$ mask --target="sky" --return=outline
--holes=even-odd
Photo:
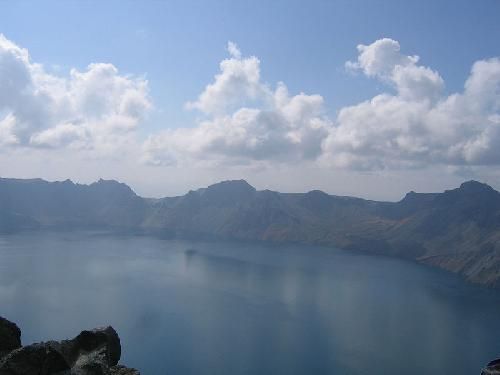
[[[257,188],[299,193],[319,188],[329,193],[383,200],[399,200],[410,190],[426,192],[455,188],[464,180],[477,179],[500,190],[500,0],[463,1],[359,1],[105,1],[0,1],[0,177],[67,179],[86,184],[101,178],[118,180],[128,184],[141,196],[156,197],[176,195],[226,179],[245,179]]]

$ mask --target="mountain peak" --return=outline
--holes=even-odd
[[[99,180],[94,183],[97,184],[121,184],[117,181],[112,179],[108,180],[107,180],[100,178]]]
[[[418,194],[414,191],[412,190],[408,192],[403,199],[412,198],[416,196]]]
[[[204,198],[213,202],[217,202],[220,204],[226,204],[229,202],[233,202],[244,201],[249,198],[255,193],[256,189],[249,184],[244,180],[230,180],[224,181],[208,186],[206,189],[197,190]]]
[[[218,183],[213,184],[207,187],[207,190],[224,190],[229,191],[227,190],[236,191],[249,191],[254,192],[256,189],[247,182],[246,180],[241,179],[239,180],[228,180],[222,181]]]
[[[476,193],[493,192],[495,191],[492,187],[485,183],[479,182],[474,180],[470,180],[465,182],[461,184],[458,190],[461,191],[468,193]]]
[[[107,186],[108,187],[126,187],[129,189],[131,188],[126,184],[113,179],[107,180],[101,178],[97,181],[89,185],[92,186],[99,186],[103,187]]]
[[[137,195],[133,191],[127,184],[114,180],[105,180],[101,178],[97,181],[89,185],[90,188],[95,189],[102,191],[107,191],[111,193],[115,193],[119,192],[132,195]]]

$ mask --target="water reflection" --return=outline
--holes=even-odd
[[[500,352],[497,334],[500,324],[500,299],[497,293],[468,286],[454,276],[390,258],[362,256],[328,249],[295,246],[275,247],[246,244],[175,241],[144,237],[118,237],[101,233],[39,234],[0,236],[0,313],[16,321],[23,329],[23,340],[27,342],[74,335],[82,329],[107,324],[115,325],[122,338],[124,361],[143,370],[144,374],[310,374],[393,374],[471,374]]]

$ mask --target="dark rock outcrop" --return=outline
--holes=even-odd
[[[135,369],[131,368],[129,368],[119,365],[115,365],[117,366],[113,366],[110,370],[110,374],[113,375],[140,375],[139,371]]]
[[[482,370],[481,375],[500,375],[500,359],[495,359],[497,360],[492,361]]]
[[[21,347],[21,332],[17,325],[13,323],[2,317],[0,317],[0,359],[12,351],[16,349]]]
[[[112,327],[98,328],[88,331],[82,331],[78,336],[71,340],[52,341],[37,343],[22,347],[20,339],[21,332],[15,324],[5,319],[0,317],[0,345],[7,353],[0,357],[0,375],[118,375],[141,375],[137,370],[118,365],[121,354],[121,346],[119,336]]]
[[[69,374],[70,367],[59,352],[46,343],[36,343],[15,350],[11,352],[0,361],[0,375],[36,375],[41,374],[45,375],[54,374]]]

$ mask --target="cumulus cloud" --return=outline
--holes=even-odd
[[[184,128],[165,131],[150,137],[145,144],[145,159],[150,163],[157,165],[170,165],[180,163],[208,163],[212,165],[229,164],[244,164],[271,161],[294,162],[304,160],[315,160],[321,151],[321,142],[326,136],[330,125],[328,119],[323,116],[323,98],[319,95],[307,95],[303,93],[294,96],[290,95],[284,83],[278,83],[274,90],[260,79],[260,61],[254,56],[244,58],[235,43],[228,42],[228,51],[231,56],[220,63],[220,72],[201,94],[196,102],[188,103],[188,108],[200,110],[208,116],[193,128]]]
[[[358,45],[357,49],[359,53],[357,61],[353,62],[350,61],[346,63],[346,67],[350,70],[360,70],[369,77],[377,78],[394,86],[400,97],[409,100],[426,100],[439,99],[444,86],[444,82],[438,73],[427,67],[419,66],[419,56],[408,56],[401,53],[399,42],[388,38],[383,38],[369,45]]]
[[[411,168],[440,165],[461,169],[500,164],[500,58],[479,60],[474,64],[461,92],[446,94],[444,80],[438,72],[422,64],[419,56],[403,53],[398,41],[384,38],[367,45],[359,45],[357,58],[346,63],[346,68],[382,83],[387,89],[369,100],[339,109],[336,117],[327,117],[322,95],[301,93],[291,94],[284,83],[271,84],[264,82],[261,76],[261,62],[257,57],[244,55],[234,42],[227,44],[228,57],[219,64],[219,71],[193,102],[188,102],[185,107],[202,115],[192,126],[164,130],[150,135],[142,145],[143,160],[154,165],[266,165],[274,163],[293,165],[305,162],[328,167],[367,170]],[[147,82],[144,78],[122,75],[113,64],[94,63],[83,70],[74,69],[66,76],[47,73],[42,65],[34,63],[27,51],[0,35],[0,149],[29,147],[38,149],[59,148],[91,150],[93,155],[122,155],[124,148],[141,143],[134,132],[151,108]]]
[[[358,54],[357,62],[350,61],[346,62],[346,68],[354,70],[361,69],[368,77],[373,77],[388,78],[392,76],[393,71],[396,66],[405,66],[417,64],[419,57],[417,56],[406,56],[400,53],[400,43],[387,37],[376,41],[369,45],[365,45],[361,44],[357,46]]]
[[[15,124],[15,119],[10,113],[4,117],[4,119],[0,121],[0,146],[4,147],[7,146],[12,146],[17,144],[17,140],[13,133],[13,128]]]
[[[42,65],[32,62],[27,50],[20,47],[0,34],[0,145],[14,147],[44,147],[57,148],[67,146],[92,149],[98,148],[135,129],[151,107],[147,81],[142,78],[120,75],[116,67],[111,64],[91,64],[83,71],[72,69],[68,77],[56,76],[45,71]]]
[[[32,135],[30,139],[30,143],[35,146],[54,148],[58,148],[67,145],[71,145],[76,143],[87,144],[89,137],[88,130],[84,127],[81,126],[70,124],[61,124],[47,129]]]
[[[313,161],[325,166],[364,170],[410,168],[439,164],[450,166],[500,164],[500,60],[496,58],[479,61],[475,63],[461,93],[444,95],[444,82],[438,72],[420,64],[419,56],[402,54],[399,42],[385,37],[369,45],[358,45],[358,59],[346,63],[346,69],[360,72],[387,85],[388,91],[361,103],[340,109],[336,118],[325,117],[323,98],[319,95],[290,95],[284,83],[278,83],[274,89],[262,81],[260,75],[260,61],[255,57],[243,57],[236,44],[228,42],[229,57],[221,62],[220,71],[194,102],[188,103],[188,108],[199,110],[208,117],[194,127],[170,130],[151,136],[145,144],[145,159],[155,165],[171,165],[181,162],[211,162],[227,164],[247,164],[266,161],[290,163]]]
[[[272,93],[266,85],[261,82],[260,73],[260,60],[254,56],[243,58],[236,44],[229,42],[227,47],[230,57],[223,60],[220,64],[220,73],[214,77],[214,82],[206,86],[204,90],[195,102],[188,102],[185,106],[189,109],[197,109],[208,115],[221,115],[235,109],[250,105],[259,105],[264,104],[272,97]]]
[[[381,39],[367,46],[363,45],[358,46],[358,61],[346,63],[348,69],[360,70],[366,75],[380,80],[395,88],[395,94],[384,93],[364,102],[341,109],[323,145],[322,161],[338,166],[362,169],[417,167],[433,164],[454,165],[480,165],[500,163],[499,143],[500,139],[499,113],[500,105],[500,60],[496,58],[475,62],[462,92],[447,96],[443,94],[444,83],[438,73],[427,67],[418,65],[419,57],[401,55],[399,42],[389,39]]]

